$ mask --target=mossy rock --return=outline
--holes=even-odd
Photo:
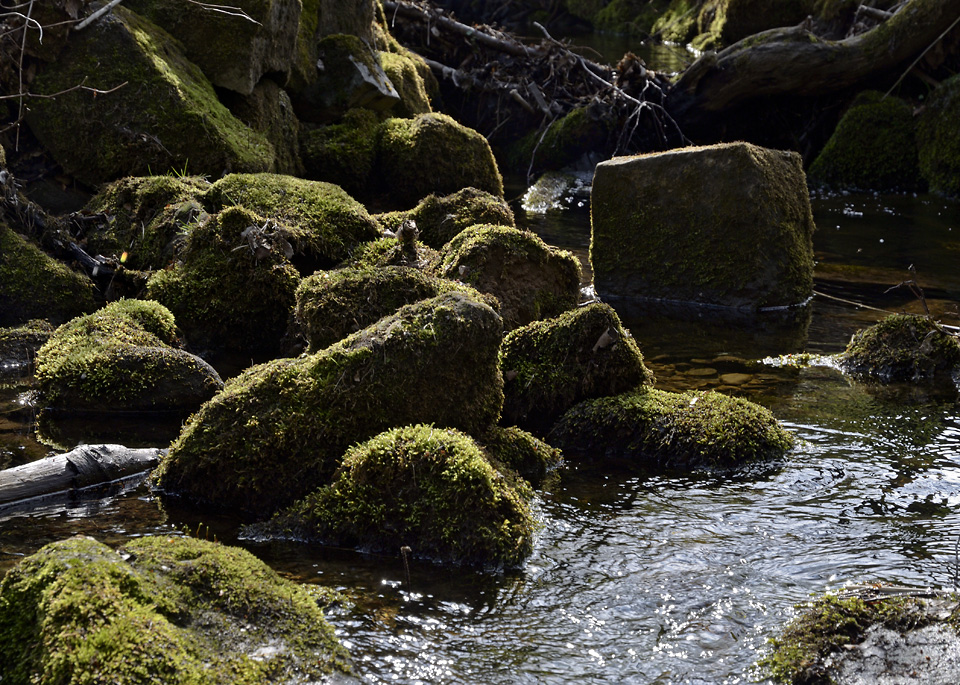
[[[372,44],[374,39],[373,25],[376,20],[376,13],[380,3],[376,0],[350,0],[346,2],[342,0],[320,0],[316,2],[318,9],[318,35],[322,37],[330,35],[345,34],[356,36],[368,44]]]
[[[376,114],[368,109],[350,109],[338,123],[304,131],[301,137],[301,153],[307,178],[336,184],[353,195],[362,196],[368,192],[371,174],[375,164],[380,122]]]
[[[414,268],[429,272],[433,270],[440,259],[440,253],[418,241],[413,244],[413,254],[409,245],[394,237],[385,237],[380,239],[366,243],[357,248],[350,259],[343,265],[356,268],[379,268],[391,266],[402,266]],[[499,304],[494,296],[484,295],[484,300],[499,312]]]
[[[396,311],[402,306],[434,297],[447,292],[462,292],[479,301],[485,301],[495,309],[499,306],[494,298],[482,294],[472,289],[407,266],[387,266],[383,267],[349,268],[318,272],[302,281],[296,292],[296,319],[306,336],[310,351],[314,352],[330,345]]]
[[[147,282],[146,297],[161,303],[173,312],[192,349],[231,350],[257,354],[278,352],[295,304],[295,293],[301,277],[290,261],[299,231],[240,207],[230,207],[191,227],[186,237],[176,265],[153,274]]]
[[[534,487],[540,487],[550,473],[556,470],[562,464],[562,452],[535,436],[519,428],[494,426],[476,439],[493,462],[501,464],[514,471],[529,482]]]
[[[662,40],[667,42],[685,45],[693,39],[697,32],[697,20],[701,3],[694,0],[671,0],[670,4],[657,18],[650,31],[655,34]]]
[[[742,39],[772,28],[795,26],[811,15],[817,15],[817,0],[709,0],[701,7],[697,17],[698,35],[692,40],[692,46],[697,50],[716,49],[730,45]]]
[[[74,34],[55,64],[46,64],[32,85],[39,92],[58,92],[80,84],[105,91],[127,83],[111,94],[94,96],[86,90],[75,90],[51,99],[37,100],[31,107],[26,120],[44,147],[74,176],[92,185],[126,176],[190,169],[191,173],[221,175],[225,169],[236,171],[271,171],[274,167],[274,148],[266,139],[241,123],[219,102],[212,86],[196,66],[187,60],[174,37],[121,6],[84,31]]]
[[[96,290],[92,281],[84,275],[76,272],[52,258],[28,240],[15,232],[4,223],[0,222],[0,326],[15,326],[37,318],[44,318],[56,325],[97,308]]]
[[[464,188],[446,196],[429,195],[421,200],[414,209],[407,211],[397,211],[378,215],[377,218],[385,228],[395,230],[407,219],[414,219],[419,233],[419,240],[438,250],[465,229],[478,224],[489,224],[502,226],[515,227],[515,217],[508,204],[500,197],[475,188]]]
[[[921,173],[928,183],[931,191],[953,197],[960,197],[960,74],[946,80],[937,87],[928,100],[918,123],[917,138]]]
[[[860,95],[843,116],[824,148],[810,167],[808,175],[811,180],[825,183],[836,189],[854,189],[884,191],[913,191],[921,185],[916,144],[916,126],[912,106],[896,97],[884,97],[881,93],[870,91]]]
[[[646,36],[652,32],[652,28],[657,19],[668,6],[670,0],[612,0],[594,16],[593,21],[595,27],[602,30],[620,34]]]
[[[126,253],[124,264],[127,268],[145,270],[162,268],[172,262],[176,254],[175,245],[190,225],[204,219],[205,211],[196,198],[209,188],[210,183],[201,177],[162,176],[127,177],[106,185],[90,200],[85,209],[90,214],[104,214],[108,216],[107,225],[88,232],[85,237],[88,251],[119,259]]]
[[[841,367],[849,373],[875,379],[885,383],[894,382],[920,382],[949,377],[960,369],[960,343],[955,336],[947,332],[930,319],[922,315],[890,315],[871,327],[858,331],[852,338],[845,351],[840,357]]]
[[[572,164],[588,153],[600,153],[612,147],[611,138],[616,122],[602,115],[599,108],[577,107],[560,119],[552,123],[545,132],[537,130],[530,133],[510,148],[509,155],[511,168],[540,173],[546,170],[556,170]]]
[[[288,226],[293,232],[288,238],[294,251],[291,260],[305,276],[320,268],[330,268],[349,256],[358,244],[381,237],[380,227],[361,204],[336,185],[275,174],[232,174],[219,179],[202,198],[212,212],[236,205]]]
[[[597,293],[601,295],[729,307],[747,311],[804,304],[813,294],[813,221],[805,175],[798,153],[770,150],[742,142],[613,159],[596,166],[591,203],[592,236],[590,253]]]
[[[482,292],[492,294],[499,300],[505,327],[508,331],[536,320],[553,317],[576,306],[578,302],[581,271],[579,262],[573,254],[549,246],[533,233],[504,226],[478,225],[462,231],[442,249],[438,273],[443,277],[461,281]]]
[[[95,313],[77,318],[58,328],[36,355],[36,373],[40,406],[69,411],[137,411],[176,410],[188,413],[213,396],[224,385],[216,371],[201,359],[179,348],[174,317],[165,307],[154,302],[122,300],[110,304]]]
[[[292,101],[287,91],[270,78],[262,78],[248,95],[223,91],[220,99],[240,121],[268,139],[275,149],[275,169],[276,173],[298,176],[303,176],[304,166],[300,156],[300,123],[295,114]]]
[[[17,366],[31,363],[35,357],[37,352],[49,339],[56,328],[47,321],[42,319],[34,319],[18,327],[0,328],[0,370],[4,363],[12,363]]]
[[[754,461],[780,458],[794,443],[794,439],[765,408],[749,401],[712,392],[671,393],[650,388],[642,388],[630,393],[585,401],[574,407],[563,416],[549,435],[551,442],[561,448],[569,459],[574,454],[593,461],[612,459],[627,462],[637,467],[678,468],[733,466]]]
[[[505,337],[501,350],[501,366],[505,379],[502,422],[508,425],[514,424],[544,435],[561,415],[576,404],[587,399],[620,394],[641,385],[653,385],[653,375],[644,365],[642,355],[635,341],[623,327],[616,313],[608,304],[595,303],[584,307],[566,312],[555,318],[536,322],[509,332]]]
[[[438,561],[485,567],[519,567],[532,550],[535,523],[527,502],[529,494],[515,488],[494,468],[473,439],[458,431],[423,425],[394,428],[348,450],[333,482],[282,512],[272,524],[278,528],[287,528],[298,538],[314,539],[339,546],[359,547],[367,551],[396,553],[401,546],[409,546],[414,556]]]
[[[502,334],[501,320],[491,308],[455,292],[408,306],[316,354],[278,360],[252,368],[227,383],[225,389],[192,417],[154,474],[157,484],[168,492],[261,516],[268,515],[328,482],[347,447],[392,427],[427,422],[477,435],[497,422],[503,399],[498,353]]]
[[[402,53],[382,52],[378,53],[380,65],[398,93],[400,98],[399,102],[393,106],[391,111],[394,116],[409,118],[421,114],[428,113],[432,111],[426,85],[422,76],[418,63],[423,61],[421,57],[411,52]]]
[[[428,113],[410,119],[392,118],[383,122],[376,175],[384,185],[391,199],[400,206],[412,207],[429,194],[449,194],[468,186],[503,197],[503,183],[496,161],[486,139],[477,132],[458,123],[446,114]]]
[[[185,537],[144,537],[132,541],[115,551],[91,538],[76,537],[47,545],[9,571],[0,584],[0,653],[5,683],[24,685],[31,683],[196,683],[228,685],[322,681],[332,673],[349,673],[346,649],[340,644],[311,591],[282,578],[247,551]]]

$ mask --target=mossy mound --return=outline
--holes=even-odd
[[[446,196],[430,195],[421,200],[414,209],[407,211],[399,211],[378,215],[377,218],[384,227],[395,231],[406,219],[415,220],[419,234],[419,240],[438,250],[468,227],[480,224],[486,224],[515,227],[515,218],[509,206],[502,198],[475,188],[465,188]]]
[[[499,300],[505,327],[508,331],[536,320],[552,317],[576,306],[578,302],[581,273],[580,265],[576,257],[570,253],[549,246],[533,233],[503,226],[479,225],[462,231],[442,249],[438,273],[443,277],[461,281],[482,292],[492,294]]]
[[[87,248],[90,252],[119,258],[126,252],[125,267],[133,269],[159,269],[170,263],[175,255],[175,243],[189,225],[203,218],[205,212],[196,198],[209,188],[210,183],[201,177],[162,176],[127,177],[106,185],[90,201],[85,209],[92,214],[106,214],[109,218],[107,225],[101,229],[91,231],[86,235]]]
[[[127,84],[108,95],[95,96],[84,90],[74,90],[52,99],[36,100],[26,118],[33,132],[66,170],[91,185],[130,175],[142,175],[176,169],[219,176],[226,169],[237,171],[271,171],[274,167],[273,145],[237,120],[217,99],[216,93],[201,71],[184,56],[177,41],[163,30],[121,6],[84,31],[74,34],[54,64],[46,64],[32,85],[39,92],[51,93],[70,89],[82,82],[86,87],[108,90]]]
[[[538,173],[548,170],[555,170],[573,164],[585,154],[607,150],[610,145],[610,137],[614,130],[615,122],[600,116],[600,110],[587,107],[576,107],[562,118],[552,123],[545,133],[533,131],[511,147],[509,154],[511,168]]]
[[[427,422],[477,435],[497,421],[503,399],[498,353],[502,334],[501,320],[492,309],[456,292],[407,306],[367,328],[315,354],[270,362],[250,369],[227,383],[225,389],[193,415],[154,474],[159,487],[171,492],[264,517],[327,483],[347,447],[392,427]]]
[[[422,62],[422,58],[408,51],[403,53],[381,52],[377,54],[382,68],[400,96],[400,101],[392,107],[392,112],[395,116],[407,118],[432,111],[426,86],[417,62]]]
[[[485,138],[477,132],[458,123],[446,114],[428,113],[410,119],[392,118],[383,123],[377,174],[393,201],[401,206],[411,207],[430,194],[448,194],[467,187],[472,187],[503,197],[503,182],[491,149]]]
[[[0,655],[5,683],[24,685],[31,683],[195,683],[231,685],[269,683],[316,682],[334,672],[349,672],[346,654],[310,591],[282,578],[248,552],[188,537],[146,537],[134,540],[116,551],[90,538],[75,537],[46,546],[14,567],[0,582]]]
[[[743,399],[730,397],[713,392],[670,393],[650,388],[642,388],[631,393],[585,401],[568,411],[550,433],[551,442],[561,448],[568,457],[574,453],[591,460],[620,459],[640,467],[684,468],[706,466],[731,466],[758,460],[780,458],[795,441],[767,409]]]
[[[96,291],[93,282],[84,275],[76,272],[52,258],[32,243],[12,230],[4,223],[0,222],[0,326],[15,326],[37,318],[44,318],[53,323],[58,324],[97,308]]]
[[[330,345],[396,311],[402,306],[434,297],[447,292],[462,292],[479,301],[487,301],[495,310],[498,305],[494,299],[465,286],[427,274],[415,268],[399,266],[348,268],[332,271],[318,272],[302,281],[296,292],[296,319],[306,336],[310,351],[314,352]]]
[[[913,108],[906,102],[895,97],[885,97],[880,93],[871,91],[860,95],[840,121],[826,145],[810,167],[808,175],[811,180],[825,183],[837,189],[856,189],[886,191],[913,191],[921,184],[918,162]]]
[[[380,227],[362,205],[336,185],[273,174],[231,174],[215,182],[202,198],[212,211],[235,205],[239,205],[266,218],[282,223],[292,230],[288,238],[293,250],[292,261],[305,276],[320,268],[328,268],[345,259],[358,244],[381,237]]]
[[[30,363],[35,357],[37,352],[50,338],[54,330],[54,326],[45,320],[37,319],[26,322],[21,326],[6,328],[0,328],[0,369],[5,362],[19,365]]]
[[[302,132],[300,152],[308,178],[336,184],[353,195],[362,197],[368,190],[368,185],[375,163],[380,123],[375,113],[366,109],[355,108],[348,111],[338,123]]]
[[[960,197],[960,74],[946,80],[937,87],[928,100],[918,123],[917,140],[921,173],[928,183],[931,191],[954,197]]]
[[[369,551],[397,553],[401,546],[409,546],[414,556],[440,561],[486,567],[518,567],[531,552],[535,525],[524,493],[514,488],[493,467],[473,439],[457,431],[421,425],[392,429],[348,450],[333,482],[280,514],[273,523],[277,528],[288,528],[296,536],[342,546],[358,547]]]
[[[179,348],[173,314],[159,303],[134,300],[122,300],[110,304],[96,313],[77,318],[60,327],[36,354],[36,370],[40,405],[64,410],[111,411],[194,410],[220,390],[222,383],[218,374],[203,360]]]
[[[558,468],[562,462],[562,455],[561,451],[520,428],[495,426],[476,438],[476,439],[493,462],[501,464],[516,472],[534,487],[540,487],[548,474]]]
[[[960,343],[957,338],[941,328],[929,318],[915,315],[891,315],[871,327],[858,331],[852,338],[845,351],[840,357],[841,366],[847,373],[873,378],[882,382],[912,382],[929,381],[939,377],[948,377],[960,370]]]
[[[192,227],[180,252],[180,258],[175,266],[153,274],[147,282],[146,297],[162,303],[174,313],[193,349],[224,349],[255,353],[278,352],[295,303],[295,292],[300,280],[299,273],[290,262],[297,231],[240,207],[231,207]]]
[[[501,350],[501,366],[505,379],[502,422],[527,428],[543,435],[564,412],[583,400],[623,393],[642,384],[653,384],[653,374],[644,366],[642,354],[632,336],[624,330],[616,313],[609,305],[597,303],[566,312],[553,319],[538,321],[509,332],[505,337]]]
[[[359,247],[345,265],[359,268],[368,267],[407,266],[426,271],[432,270],[440,260],[439,252],[418,241],[411,246],[394,237],[386,237],[366,243]],[[499,311],[499,303],[495,304],[496,298],[489,296],[484,296],[486,301]]]

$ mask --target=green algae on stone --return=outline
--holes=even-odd
[[[916,141],[916,126],[912,106],[896,97],[886,97],[877,92],[869,91],[860,95],[843,116],[824,148],[810,167],[808,175],[811,180],[825,183],[836,189],[854,189],[884,191],[914,191],[921,182],[918,164]]]
[[[632,336],[624,330],[616,313],[608,304],[595,303],[588,306],[566,312],[555,318],[536,322],[509,332],[505,337],[501,350],[501,366],[505,379],[502,421],[508,425],[513,424],[544,434],[562,414],[576,404],[586,399],[620,394],[642,384],[653,384],[653,374],[644,366],[642,354]]]
[[[96,96],[85,90],[72,90],[52,99],[37,99],[26,116],[32,131],[64,168],[90,185],[129,175],[144,175],[189,167],[191,172],[219,176],[225,171],[271,171],[274,167],[273,145],[237,120],[217,99],[216,93],[199,69],[185,58],[176,40],[163,30],[121,6],[82,32],[75,32],[55,64],[48,64],[41,70],[32,86],[38,92],[59,92],[83,83],[86,87],[108,90],[127,84],[111,93]]]
[[[932,320],[923,316],[899,314],[889,316],[873,326],[855,333],[840,359],[841,368],[849,373],[876,379],[882,382],[918,382],[948,377],[960,370],[960,343],[957,338],[940,327]]]
[[[339,122],[302,132],[301,138],[301,153],[307,177],[314,180],[324,181],[338,185],[351,194],[361,196],[368,192],[368,186],[375,162],[380,123],[375,113],[366,109],[355,108],[348,111]]]
[[[134,300],[122,300],[110,304],[97,312],[74,319],[58,328],[37,354],[36,369],[40,405],[56,409],[96,411],[131,410],[171,410],[192,411],[216,393],[223,386],[219,376],[207,363],[179,348],[173,314],[159,303]]]
[[[494,468],[473,439],[458,431],[417,424],[390,430],[348,450],[332,483],[307,496],[276,517],[273,523],[278,528],[287,528],[297,537],[377,552],[397,552],[401,546],[408,546],[416,557],[482,567],[518,567],[531,552],[535,523],[524,494],[516,489]]]
[[[317,681],[335,672],[349,672],[346,650],[340,645],[312,595],[306,589],[282,578],[247,551],[191,538],[162,536],[137,538],[116,551],[90,538],[75,537],[46,546],[14,567],[0,582],[0,661],[3,665],[4,683],[45,685],[119,682],[129,685],[153,683],[185,683],[229,685]]]
[[[649,388],[642,388],[630,393],[585,401],[572,408],[559,421],[549,435],[551,442],[561,448],[568,457],[574,453],[593,460],[613,459],[624,460],[639,467],[685,468],[707,466],[732,466],[753,461],[780,458],[794,443],[794,439],[765,408],[743,399],[725,396],[715,392],[672,393]]]
[[[555,470],[562,464],[562,454],[560,450],[520,428],[495,426],[475,438],[491,459],[514,471],[529,482],[532,487],[540,487],[550,472]]]
[[[917,140],[921,173],[928,183],[931,191],[953,197],[960,197],[960,75],[955,75],[941,83],[933,92],[927,101],[918,123]]]
[[[393,201],[401,206],[411,207],[430,194],[448,194],[467,187],[472,187],[503,197],[503,182],[495,159],[486,139],[477,132],[458,123],[447,115],[427,112],[411,119],[391,118],[382,123],[377,173]]]
[[[96,290],[92,281],[84,275],[73,270],[49,256],[38,247],[14,231],[4,223],[0,221],[0,326],[15,326],[37,318],[44,318],[57,325],[72,318],[97,309]]]
[[[503,323],[491,308],[459,293],[450,293],[400,308],[398,312],[317,353],[255,366],[227,382],[225,389],[193,415],[154,474],[157,484],[167,492],[264,517],[328,482],[346,448],[394,426],[428,422],[477,435],[497,422],[503,399],[498,357]]]
[[[578,259],[570,253],[549,246],[533,233],[504,226],[478,225],[462,231],[443,248],[437,271],[443,277],[461,281],[482,292],[492,294],[499,300],[505,327],[508,331],[536,320],[555,316],[576,306],[579,300],[581,269]]]

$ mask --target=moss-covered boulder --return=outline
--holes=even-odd
[[[166,491],[261,516],[268,515],[328,482],[347,447],[392,427],[427,422],[476,434],[497,422],[503,398],[498,356],[502,332],[501,320],[491,308],[456,292],[410,305],[316,354],[274,361],[250,369],[228,382],[222,392],[193,415],[155,473],[156,483]]]
[[[323,126],[302,132],[300,152],[307,178],[337,184],[350,193],[361,197],[367,193],[371,175],[375,164],[380,124],[376,114],[371,110],[356,108],[348,111],[338,123]]]
[[[523,427],[543,435],[561,415],[576,404],[586,399],[620,394],[641,385],[652,385],[654,376],[644,365],[642,355],[635,341],[623,327],[616,313],[608,304],[597,303],[566,312],[555,318],[536,322],[509,332],[505,337],[501,351],[501,365],[505,380],[502,422]]]
[[[562,462],[562,452],[535,436],[517,427],[509,427],[493,426],[476,439],[494,464],[501,464],[516,472],[534,487],[540,487],[549,473],[558,468]]]
[[[898,314],[889,316],[873,326],[855,333],[840,359],[841,368],[852,374],[875,379],[884,382],[920,382],[948,378],[960,370],[960,343],[956,337],[939,326],[932,319],[923,316]]]
[[[56,62],[43,66],[32,86],[38,92],[51,93],[70,89],[81,83],[86,87],[107,90],[126,84],[108,95],[94,95],[85,89],[74,90],[52,99],[40,99],[31,105],[26,119],[32,131],[63,167],[90,185],[130,175],[145,175],[174,170],[218,176],[225,171],[271,171],[274,167],[274,146],[236,119],[218,100],[213,88],[199,69],[184,56],[175,39],[157,26],[120,6],[109,14],[85,30],[71,35],[71,40]]]
[[[546,170],[555,170],[572,164],[588,153],[601,153],[611,147],[611,138],[617,122],[602,114],[601,108],[577,107],[558,120],[552,123],[546,131],[542,133],[538,130],[530,133],[511,147],[509,154],[510,164],[512,168],[539,173]]]
[[[56,325],[77,316],[94,310],[97,305],[95,297],[96,291],[93,282],[84,275],[76,272],[50,257],[38,247],[0,221],[0,326],[15,326],[32,319],[45,318]]]
[[[176,410],[187,412],[194,410],[220,390],[223,384],[217,372],[201,359],[180,349],[173,315],[164,307],[154,302],[121,299],[94,313],[77,318],[58,328],[36,355],[36,369],[40,406],[71,411],[131,411]]]
[[[391,118],[383,123],[377,168],[378,178],[385,186],[392,200],[400,206],[412,207],[429,194],[448,194],[467,187],[472,187],[503,197],[503,181],[487,140],[477,132],[458,123],[449,116],[437,113],[420,114],[412,119]]]
[[[404,266],[347,268],[331,271],[321,271],[303,280],[296,291],[296,319],[304,333],[311,352],[322,349],[398,310],[401,306],[428,299],[447,292],[462,292],[479,301],[485,301],[495,309],[499,306],[494,298],[448,280],[433,276],[415,268]]]
[[[247,95],[225,91],[221,93],[221,100],[239,120],[256,132],[263,135],[273,145],[275,152],[275,169],[277,173],[298,176],[303,176],[304,166],[300,156],[300,123],[295,114],[292,101],[287,91],[275,81],[265,77],[258,82],[251,93]]]
[[[825,147],[809,168],[808,175],[811,180],[827,184],[837,189],[854,189],[884,191],[915,191],[922,182],[919,171],[916,143],[916,125],[912,106],[897,97],[884,97],[881,93],[870,91],[860,95],[843,116]]]
[[[591,203],[592,234],[590,254],[597,292],[602,295],[724,306],[751,311],[802,304],[812,296],[813,257],[812,238],[814,227],[805,176],[798,153],[769,150],[743,142],[613,159],[596,166]]]
[[[366,243],[355,250],[351,258],[343,265],[358,268],[375,268],[393,266],[402,266],[414,268],[429,272],[436,266],[440,259],[439,252],[416,240],[411,244],[398,238],[385,236],[384,238]],[[492,296],[484,296],[489,298],[488,303],[499,311],[499,303],[493,304],[496,299]]]
[[[780,458],[795,441],[767,409],[749,401],[712,392],[671,393],[646,387],[630,393],[585,401],[567,411],[550,433],[551,442],[561,448],[568,458],[572,455],[595,461],[610,459],[625,461],[636,467],[676,468],[732,466],[753,461]]]
[[[409,51],[399,53],[387,52],[378,53],[380,65],[398,93],[400,100],[392,108],[392,114],[399,117],[411,117],[432,111],[426,85],[422,73],[423,58]]]
[[[328,268],[347,258],[358,244],[381,237],[380,227],[363,206],[340,188],[329,183],[311,181],[275,174],[232,174],[222,178],[212,185],[203,198],[209,209],[215,211],[235,205],[239,205],[264,217],[288,226],[293,232],[287,237],[293,250],[291,260],[305,276],[320,268]]]
[[[174,266],[154,273],[147,282],[146,297],[161,303],[173,312],[192,349],[221,349],[255,353],[276,353],[279,349],[295,304],[295,292],[301,277],[291,262],[295,229],[240,207],[230,207],[191,227]]]
[[[937,87],[928,100],[918,123],[917,138],[921,173],[928,183],[931,191],[955,197],[960,197],[960,74],[946,80]]]
[[[18,368],[32,362],[37,352],[49,339],[55,330],[54,326],[47,321],[42,319],[31,320],[20,326],[5,328],[0,328],[0,371],[8,364]]]
[[[178,38],[188,59],[198,66],[215,86],[248,95],[252,93],[260,78],[267,74],[278,74],[284,80],[291,69],[302,4],[291,0],[244,0],[236,6],[254,21],[238,17],[235,13],[214,11],[197,3],[183,3],[178,0],[132,0],[126,6]]]
[[[401,546],[409,546],[414,556],[445,562],[488,567],[518,567],[531,552],[535,523],[527,502],[530,492],[515,487],[494,468],[473,439],[458,431],[419,425],[392,429],[348,450],[333,481],[280,514],[272,524],[277,528],[286,528],[298,538],[313,539],[340,546],[360,547],[371,551],[396,553]]]
[[[440,249],[465,229],[478,224],[489,224],[501,226],[515,227],[515,218],[508,204],[500,197],[478,189],[467,187],[445,196],[429,195],[421,200],[414,209],[406,211],[396,211],[378,215],[377,218],[385,228],[395,230],[407,219],[414,219],[419,233],[419,240],[436,249]]]
[[[692,46],[697,50],[718,49],[765,30],[780,27],[795,26],[811,15],[817,15],[823,2],[816,0],[708,0],[700,7],[697,19],[698,35],[692,40]]]
[[[0,582],[0,655],[5,683],[24,685],[31,683],[200,683],[229,685],[320,681],[335,672],[349,672],[345,650],[324,618],[316,594],[281,577],[247,551],[191,538],[177,537],[143,537],[115,550],[91,538],[77,537],[47,545],[15,566]]]
[[[367,43],[372,45],[374,41],[373,25],[376,19],[376,13],[379,3],[375,0],[310,0],[309,5],[316,8],[317,18],[317,34],[321,37],[338,34],[346,34],[355,36]]]
[[[503,226],[481,225],[464,230],[442,249],[438,273],[443,277],[461,281],[482,292],[492,294],[499,300],[505,327],[508,331],[536,320],[555,316],[576,306],[578,302],[581,273],[579,261],[572,254],[549,246],[533,233]]]

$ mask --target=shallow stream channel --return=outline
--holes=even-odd
[[[766,405],[801,440],[783,461],[734,470],[671,473],[589,468],[568,462],[539,495],[538,512],[543,524],[532,556],[521,571],[507,574],[478,573],[413,561],[405,569],[402,558],[288,544],[263,545],[237,539],[238,521],[158,500],[144,484],[0,518],[0,574],[47,543],[80,533],[111,544],[152,533],[196,535],[248,548],[288,578],[338,588],[347,599],[326,613],[353,655],[359,681],[373,683],[763,683],[752,667],[770,637],[811,597],[847,584],[877,582],[951,589],[960,570],[960,409],[955,388],[876,387],[849,380],[825,361],[806,367],[795,362],[840,352],[853,332],[892,311],[923,312],[923,303],[902,282],[911,279],[912,264],[930,310],[946,324],[956,325],[960,286],[960,205],[929,196],[815,195],[816,295],[806,314],[787,321],[721,321],[704,312],[653,312],[614,303],[663,389],[714,389]],[[112,419],[39,427],[45,442],[38,442],[33,414],[22,386],[0,388],[0,468],[45,456],[53,443],[105,442],[164,447],[179,433],[180,422]],[[551,243],[574,251],[588,267],[589,199],[570,190],[559,193],[555,209],[525,213],[514,190],[519,222]]]

